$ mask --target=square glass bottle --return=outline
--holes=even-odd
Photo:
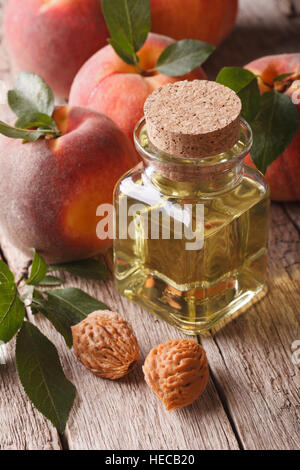
[[[261,174],[256,170],[244,165],[243,160],[252,146],[252,130],[240,116],[241,107],[239,98],[230,90],[213,82],[195,81],[168,85],[153,93],[146,103],[145,110],[146,117],[139,122],[135,131],[135,144],[144,161],[120,179],[115,191],[115,211],[116,222],[114,246],[114,260],[116,284],[119,292],[180,329],[189,334],[202,334],[214,327],[226,316],[232,315],[263,289],[265,280],[268,231],[269,191]]]

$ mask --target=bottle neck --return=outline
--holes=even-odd
[[[209,197],[228,191],[238,185],[242,178],[243,174],[243,159],[248,154],[252,144],[252,134],[251,129],[245,120],[241,120],[241,131],[239,141],[229,150],[225,152],[211,157],[197,158],[180,157],[167,154],[156,148],[149,140],[144,118],[136,127],[135,132],[135,142],[137,149],[142,157],[144,162],[146,176],[162,193],[174,196],[179,196],[188,198],[197,197]]]
[[[162,164],[144,159],[145,173],[148,179],[162,192],[171,196],[192,197],[211,196],[223,193],[232,189],[240,183],[243,175],[243,157],[233,161],[211,166],[198,166],[194,165],[185,168],[173,166],[172,167]]]

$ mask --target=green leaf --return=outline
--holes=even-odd
[[[250,124],[254,120],[258,113],[260,107],[261,97],[256,79],[250,83],[238,93],[242,103],[242,115]]]
[[[9,125],[1,121],[0,122],[0,133],[10,138],[23,139],[24,141],[33,142],[37,141],[40,137],[48,134],[50,132],[43,130],[28,130],[16,128]]]
[[[76,323],[75,324],[79,322],[92,312],[98,310],[105,310],[109,308],[105,304],[90,296],[80,289],[76,288],[66,288],[64,289],[56,289],[46,292],[48,296],[48,300],[51,299],[52,304],[60,308],[65,311],[73,314],[73,318]]]
[[[115,51],[124,62],[130,65],[135,65],[138,61],[139,60],[137,56],[134,55],[136,54],[128,54],[124,52],[116,42],[112,39],[107,39],[108,43],[112,46]]]
[[[109,308],[106,305],[90,296],[79,289],[73,288],[67,288],[48,291],[46,292],[47,298],[46,298],[38,292],[33,297],[31,308],[35,313],[40,312],[51,322],[56,329],[64,338],[69,348],[72,348],[73,341],[71,327],[79,323],[91,313],[97,310],[105,310]]]
[[[44,259],[34,250],[34,256],[31,269],[30,275],[27,281],[26,280],[26,284],[33,285],[38,285],[45,277],[47,273],[47,265]]]
[[[295,72],[290,72],[292,73],[285,73],[278,75],[274,78],[273,79],[273,83],[277,81],[281,82],[290,77],[295,74],[293,73]]]
[[[85,318],[85,316],[79,317],[71,312],[66,311],[59,306],[58,307],[56,301],[52,302],[52,299],[45,298],[39,291],[35,291],[32,298],[31,309],[33,314],[41,313],[50,321],[55,328],[64,338],[68,347],[72,349],[73,341],[71,327],[76,324],[80,321]]]
[[[107,276],[107,269],[105,265],[94,259],[86,259],[84,260],[68,263],[53,265],[49,268],[52,270],[64,270],[70,273],[75,276],[84,277],[82,278],[97,280],[105,280]]]
[[[39,286],[44,287],[59,286],[63,284],[64,284],[65,281],[57,277],[49,275],[46,275],[43,280],[39,282]]]
[[[33,288],[31,304],[30,305],[31,311],[33,315],[35,315],[39,313],[43,313],[42,309],[43,305],[43,303],[45,299],[41,292],[36,289],[36,288],[30,287]]]
[[[14,276],[13,274],[8,267],[6,263],[1,260],[0,261],[0,283],[14,283]]]
[[[256,118],[252,124],[251,123],[254,136],[254,143],[251,152],[251,156],[257,168],[264,174],[272,162],[283,153],[295,136],[298,130],[299,123],[299,119],[297,107],[291,100],[291,98],[287,95],[276,92],[267,92],[262,95],[261,108]]]
[[[216,81],[230,88],[238,94],[242,102],[242,115],[249,123],[254,119],[259,111],[261,98],[256,75],[245,69],[238,67],[225,67],[220,72],[217,77]]]
[[[10,282],[5,283],[1,283],[0,286],[0,340],[6,343],[6,342],[10,341],[20,328],[24,320],[25,312],[25,308],[18,295],[17,289],[14,283]]]
[[[18,374],[25,391],[28,396],[34,405],[46,418],[50,420],[60,433],[64,432],[67,421],[74,402],[76,392],[75,388],[71,382],[67,380],[62,369],[57,351],[54,345],[32,324],[26,321],[23,325],[17,337],[16,350],[16,359]]]
[[[49,86],[36,74],[26,72],[22,72],[19,76],[15,84],[14,89],[8,92],[8,102],[12,110],[14,111],[16,115],[20,117],[26,114],[37,112],[49,115],[52,115],[54,108],[54,96]]]
[[[105,20],[113,41],[114,46],[117,45],[126,55],[135,56],[135,54],[144,44],[151,29],[151,19],[150,0],[102,0],[102,9]]]
[[[158,59],[156,67],[159,72],[166,75],[175,77],[184,75],[192,71],[197,67],[202,65],[213,52],[216,48],[214,46],[198,40],[186,39],[173,43],[164,50]]]
[[[230,88],[236,92],[236,93],[240,92],[243,88],[247,87],[252,81],[257,80],[257,76],[250,71],[240,67],[224,67],[219,73],[216,79],[216,82],[224,85]]]
[[[57,126],[55,122],[52,118],[52,117],[42,113],[35,112],[33,113],[29,113],[20,117],[15,123],[15,127],[19,128],[26,129],[33,127],[42,127],[46,130],[48,128],[58,131]]]

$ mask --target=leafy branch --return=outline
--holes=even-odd
[[[122,60],[128,64],[136,66],[142,75],[148,75],[154,72],[158,72],[166,75],[175,77],[185,75],[203,64],[213,52],[216,48],[212,45],[198,40],[187,39],[175,42],[166,48],[159,57],[155,67],[144,71],[140,66],[138,53],[146,41],[151,28],[151,9],[149,0],[102,0],[102,9],[105,20],[110,33],[111,37],[108,41]]]
[[[254,144],[250,153],[252,159],[256,166],[262,173],[266,173],[268,168],[286,149],[294,138],[299,128],[299,115],[297,107],[288,95],[284,93],[288,87],[292,84],[291,78],[293,74],[289,73],[280,75],[273,79],[273,84],[263,83],[271,90],[264,92],[261,96],[258,84],[258,80],[262,80],[262,77],[258,76],[247,70],[239,67],[225,67],[220,72],[217,77],[216,81],[234,90],[242,100],[242,115],[250,124],[252,128],[254,139]]]
[[[54,96],[49,86],[37,75],[26,72],[22,72],[17,80],[13,90],[8,91],[8,103],[13,112],[17,115],[18,118],[13,127],[0,120],[0,133],[10,138],[23,139],[23,142],[35,142],[41,137],[52,138],[59,137],[61,133],[52,117],[54,109]]]
[[[40,330],[25,318],[25,304],[31,308],[32,314],[40,313],[47,318],[64,338],[68,347],[72,348],[72,336],[71,327],[86,318],[88,314],[96,310],[109,308],[106,305],[77,288],[58,288],[45,291],[45,287],[58,287],[64,284],[63,280],[50,274],[54,271],[68,271],[73,274],[90,279],[105,280],[107,273],[106,267],[94,259],[90,259],[58,265],[47,266],[45,261],[34,249],[34,254],[29,275],[24,272],[16,282],[13,274],[5,263],[0,260],[0,340],[7,344],[17,333],[16,348],[16,360],[18,375],[26,393],[37,409],[56,427],[59,432],[63,433],[75,398],[76,390],[69,380],[65,377],[56,348]],[[25,290],[24,296],[20,297],[18,290],[19,285]]]

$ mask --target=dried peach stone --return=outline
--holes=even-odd
[[[145,379],[147,383],[158,397],[164,404],[167,410],[172,410],[182,408],[193,403],[205,390],[209,376],[209,369],[205,351],[197,342],[187,339],[171,340],[151,350],[146,359],[143,368]]]
[[[83,365],[94,374],[100,377],[114,380],[125,376],[134,368],[137,363],[139,355],[139,349],[137,340],[131,326],[122,318],[116,313],[107,310],[103,311],[99,310],[92,313],[85,319],[78,324],[72,327],[73,341],[74,352]]]

